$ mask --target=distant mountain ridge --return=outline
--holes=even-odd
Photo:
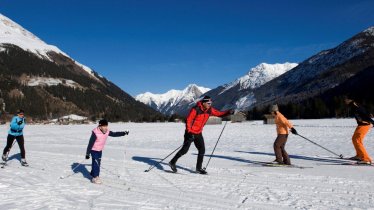
[[[250,69],[248,73],[232,82],[218,87],[212,90],[205,88],[199,87],[196,85],[189,85],[185,90],[181,91],[171,90],[164,94],[153,94],[149,92],[136,96],[136,99],[161,112],[168,115],[175,114],[185,116],[191,107],[204,95],[209,95],[214,100],[214,106],[224,109],[244,109],[247,107],[244,98],[251,94],[253,90],[274,78],[284,73],[298,65],[297,63],[289,63],[287,62],[283,64],[272,64],[262,63]],[[255,102],[248,98],[251,104]]]
[[[148,92],[138,95],[134,98],[139,101],[166,115],[179,114],[182,110],[184,113],[184,108],[190,104],[194,102],[204,93],[210,90],[210,88],[200,87],[195,84],[190,84],[183,90],[171,90],[165,93],[161,94],[155,94]]]

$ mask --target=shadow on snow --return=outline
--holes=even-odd
[[[145,157],[139,156],[134,156],[131,158],[135,161],[142,162],[148,164],[150,166],[156,165],[155,166],[155,168],[159,169],[157,170],[170,171],[164,169],[164,166],[168,166],[168,163],[163,163],[165,162],[157,163],[162,159],[158,158]],[[176,167],[179,169],[180,169],[193,173],[195,173],[195,171],[191,170],[191,169],[179,166]]]

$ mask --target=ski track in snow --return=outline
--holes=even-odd
[[[276,136],[274,125],[262,125],[260,121],[228,124],[207,170],[209,175],[200,175],[193,172],[196,161],[197,150],[192,145],[189,152],[178,161],[178,174],[167,173],[169,158],[149,172],[143,172],[182,144],[184,125],[180,123],[124,123],[109,124],[112,131],[130,129],[130,136],[108,139],[103,155],[101,173],[102,185],[90,184],[89,171],[91,167],[91,160],[84,160],[85,152],[90,134],[95,125],[27,125],[25,129],[26,153],[30,167],[22,167],[19,162],[20,157],[17,143],[12,149],[8,166],[0,170],[0,209],[369,209],[374,207],[374,167],[337,165],[325,165],[346,162],[346,160],[332,159],[328,152],[294,135],[290,135],[286,148],[291,156],[291,161],[296,165],[312,167],[303,169],[293,168],[263,167],[254,162],[274,160],[272,145]],[[354,151],[351,141],[351,137],[355,128],[355,121],[351,119],[329,119],[327,120],[292,120],[299,133],[345,157],[354,156]],[[207,125],[203,133],[206,145],[205,166],[223,125]],[[369,132],[365,140],[365,145],[369,153],[374,154],[373,132]],[[4,148],[8,125],[0,125],[0,135],[3,136],[0,146]],[[73,172],[73,168],[83,161],[82,165]]]

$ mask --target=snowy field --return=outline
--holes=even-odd
[[[109,139],[103,153],[102,167],[100,176],[103,181],[102,185],[91,184],[89,180],[90,160],[83,160],[90,132],[96,125],[28,125],[25,129],[26,153],[30,168],[20,166],[18,144],[11,150],[8,166],[0,170],[0,209],[187,209],[344,209],[374,209],[374,167],[338,165],[346,160],[332,159],[333,155],[297,136],[290,135],[286,148],[293,164],[308,167],[304,169],[293,168],[265,167],[255,163],[259,161],[274,161],[272,144],[276,136],[274,125],[264,125],[258,121],[242,123],[228,124],[207,170],[210,175],[201,175],[193,173],[195,167],[197,149],[192,145],[188,153],[178,161],[178,174],[168,173],[169,167],[165,164],[161,164],[148,173],[144,172],[151,165],[167,155],[183,143],[184,124],[178,123],[110,124],[111,130],[116,131],[127,129],[131,131],[129,136]],[[294,120],[295,127],[299,133],[339,154],[349,157],[355,155],[351,141],[351,137],[355,128],[355,121],[351,119],[339,120]],[[209,156],[224,124],[206,126],[203,133],[206,144],[206,152]],[[369,152],[374,158],[374,135],[372,130],[366,138],[365,145]],[[1,149],[5,147],[8,125],[0,125]],[[208,162],[206,156],[203,167]],[[76,166],[83,161],[82,166]],[[60,179],[61,175],[67,178]]]

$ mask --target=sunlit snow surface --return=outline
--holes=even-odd
[[[103,153],[101,177],[104,184],[100,185],[91,184],[89,180],[90,160],[84,160],[86,148],[91,131],[96,125],[27,125],[24,131],[29,168],[21,167],[19,161],[19,150],[17,145],[12,149],[8,166],[0,171],[0,209],[178,209],[351,209],[355,208],[368,209],[374,207],[374,167],[338,165],[333,165],[345,161],[326,158],[334,155],[296,136],[290,135],[286,148],[290,155],[293,164],[309,167],[304,169],[264,167],[254,164],[255,161],[272,161],[274,158],[272,146],[276,136],[274,125],[263,125],[261,121],[240,123],[228,123],[208,168],[209,175],[200,175],[193,173],[196,161],[196,148],[192,145],[189,152],[178,161],[179,174],[165,172],[170,168],[165,164],[159,165],[149,173],[144,172],[149,166],[167,155],[181,145],[185,124],[177,123],[109,124],[110,129],[114,131],[130,129],[130,136],[109,139]],[[350,138],[355,128],[355,121],[351,119],[331,120],[293,120],[295,127],[301,134],[339,154],[349,157],[355,154]],[[223,127],[223,125],[206,125],[203,133],[206,141],[206,153],[210,154]],[[370,154],[374,154],[374,136],[372,130],[366,138],[365,144]],[[1,125],[0,134],[3,138],[0,146],[4,148],[8,125]],[[72,169],[83,160],[83,165],[77,168],[74,175]],[[206,157],[203,165],[208,162]]]

